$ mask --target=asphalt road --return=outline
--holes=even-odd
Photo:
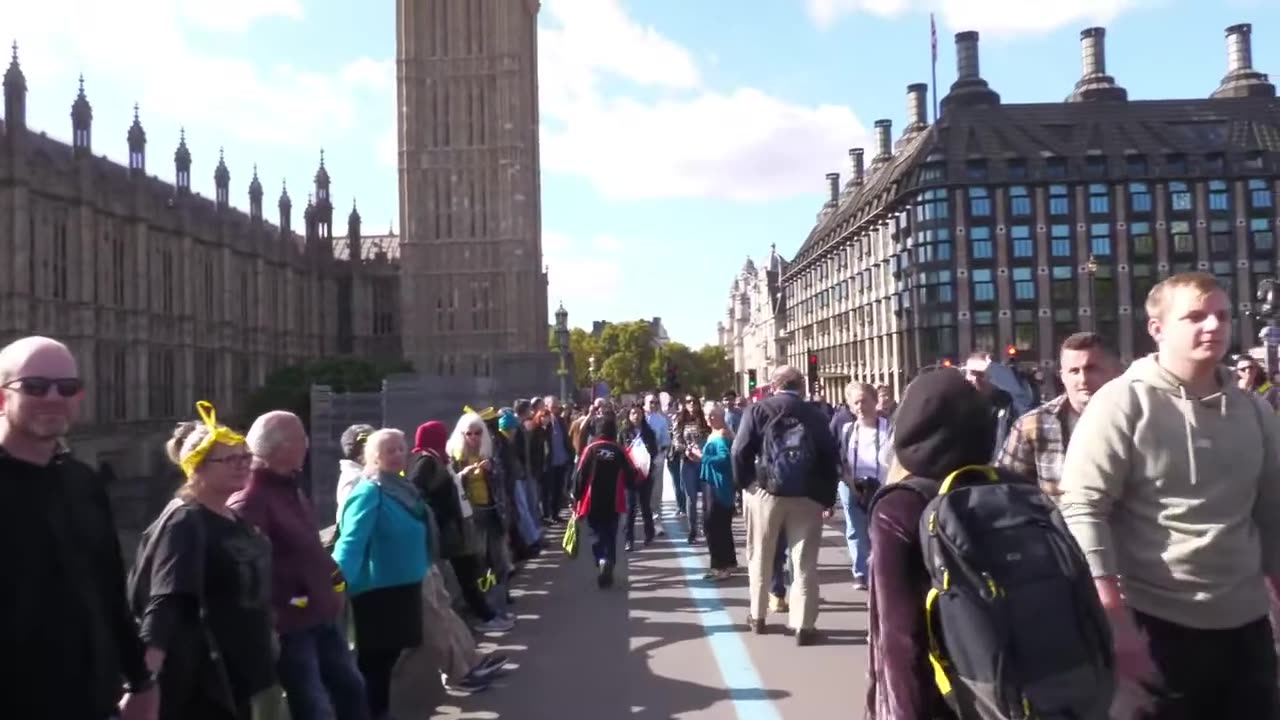
[[[467,696],[446,695],[437,708],[411,720],[568,720],[577,718],[659,720],[785,720],[815,717],[861,717],[866,687],[866,595],[852,588],[841,516],[828,521],[820,558],[822,643],[804,648],[779,631],[786,618],[770,616],[774,632],[759,637],[746,632],[747,580],[745,572],[717,585],[701,580],[707,564],[705,544],[687,545],[683,521],[673,518],[674,503],[666,502],[667,537],[620,560],[615,587],[597,590],[588,547],[572,562],[559,551],[557,533],[555,548],[529,564],[515,583],[517,628],[507,635],[482,642],[482,650],[501,650],[512,658],[514,669],[483,693]],[[739,540],[739,562],[745,567],[741,519],[734,524]]]

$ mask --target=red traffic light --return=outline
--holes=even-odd
[[[949,359],[944,359],[942,363],[944,367],[952,367],[952,361],[948,358]]]
[[[1016,346],[1010,344],[1006,349],[1007,355],[1011,356],[1016,356],[1017,352],[1018,352]]]
[[[809,364],[813,365],[817,365],[819,361],[818,356],[815,354],[809,356]]]

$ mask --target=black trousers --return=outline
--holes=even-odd
[[[712,497],[708,497],[704,518],[704,532],[710,556],[710,567],[714,570],[722,570],[738,566],[733,534],[734,506],[724,504]]]
[[[637,488],[629,489],[627,493],[627,517],[625,535],[627,542],[634,542],[635,536],[635,525],[637,514],[641,514],[644,532],[644,539],[647,543],[653,540],[655,533],[655,528],[652,510],[652,496],[650,483],[646,481]]]
[[[464,555],[451,558],[450,562],[465,602],[471,612],[482,622],[489,622],[495,617],[495,613],[489,605],[479,586],[480,574],[480,558],[475,555]]]
[[[358,667],[364,678],[371,717],[377,719],[385,718],[390,709],[390,697],[393,669],[402,651],[398,649],[379,649],[369,650],[361,649],[357,643],[356,659]]]
[[[1137,623],[1148,635],[1153,659],[1165,683],[1149,720],[1211,720],[1233,718],[1256,720],[1280,720],[1280,688],[1277,684],[1277,661],[1269,619],[1265,617],[1240,627],[1221,630],[1205,630],[1186,627],[1135,611]]]
[[[540,479],[540,489],[542,509],[542,515],[544,519],[556,519],[565,506],[567,476],[571,465],[567,464],[559,467],[549,467]]]

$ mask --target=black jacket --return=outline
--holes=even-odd
[[[57,454],[47,466],[38,466],[10,456],[0,448],[0,506],[12,510],[0,525],[0,547],[7,548],[4,590],[0,594],[0,633],[7,649],[0,663],[0,687],[5,687],[5,718],[104,718],[113,715],[124,682],[141,683],[147,676],[137,625],[126,600],[126,579],[121,550],[106,490],[110,472],[94,470],[65,451]]]
[[[424,453],[417,453],[410,460],[406,477],[420,492],[431,509],[439,534],[439,547],[434,549],[442,560],[469,554],[459,494],[449,469],[444,463],[434,456]]]
[[[572,479],[573,495],[578,514],[593,519],[606,520],[626,512],[626,490],[636,487],[641,482],[635,467],[627,457],[622,447],[612,441],[600,440],[586,447]],[[591,492],[590,503],[585,502],[588,487]]]
[[[814,475],[810,478],[807,496],[827,509],[835,504],[839,477],[839,460],[838,443],[828,426],[830,419],[824,410],[792,393],[780,392],[750,406],[745,410],[731,452],[733,470],[736,483],[740,489],[746,489],[756,481],[756,465],[761,453],[765,428],[771,420],[785,413],[799,420],[811,435],[817,454]]]

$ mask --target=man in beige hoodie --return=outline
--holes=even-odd
[[[1061,510],[1072,532],[1088,558],[1103,605],[1110,615],[1121,678],[1148,687],[1157,718],[1280,718],[1276,657],[1269,629],[1268,582],[1275,589],[1280,568],[1280,422],[1258,399],[1239,390],[1221,361],[1231,340],[1231,301],[1212,275],[1200,273],[1175,274],[1152,288],[1147,300],[1148,329],[1159,351],[1136,362],[1122,375],[1095,394],[1071,438],[1063,468]]]

